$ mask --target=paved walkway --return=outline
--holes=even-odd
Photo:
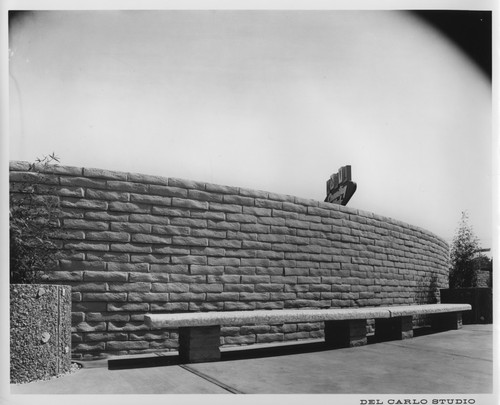
[[[463,329],[419,336],[409,340],[374,343],[363,347],[331,350],[325,349],[321,343],[265,349],[223,351],[222,362],[183,365],[179,364],[175,355],[130,359],[116,359],[108,361],[86,362],[83,368],[74,373],[47,381],[42,381],[19,385],[11,385],[11,394],[283,394],[454,394],[458,399],[468,395],[493,393],[493,352],[492,325],[466,325]]]

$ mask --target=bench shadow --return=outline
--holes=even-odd
[[[251,346],[246,346],[242,349],[234,348],[221,352],[221,358],[219,361],[228,361],[282,356],[335,350],[335,348],[326,344],[323,340],[319,342],[310,342],[298,343],[290,345],[252,348]],[[108,360],[108,370],[116,370],[171,366],[184,364],[180,359],[178,354],[172,354],[163,355],[153,355],[145,357]],[[422,327],[414,330],[414,337],[432,334],[437,332],[430,328]],[[374,335],[367,336],[367,345],[388,341],[385,339],[379,339]]]
[[[248,347],[242,348],[241,350],[232,348],[230,351],[221,351],[221,362],[228,361],[246,359],[261,358],[283,356],[294,354],[317,352],[333,349],[324,342],[306,342],[292,345],[254,348]],[[108,360],[108,370],[117,370],[158,367],[171,366],[184,364],[180,359],[179,354],[168,354],[166,355],[154,355],[137,358],[116,359]]]
[[[254,348],[246,347],[241,350],[235,349],[221,353],[221,361],[228,361],[246,359],[261,358],[283,356],[295,354],[318,352],[332,350],[332,347],[327,345],[325,342],[306,342],[290,345]]]
[[[174,355],[162,356],[153,355],[148,357],[108,360],[108,370],[119,370],[130,369],[143,368],[160,367],[176,365],[182,364],[180,360],[178,355]]]

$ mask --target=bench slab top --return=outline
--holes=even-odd
[[[391,317],[407,316],[416,315],[426,315],[440,313],[460,312],[465,311],[471,310],[472,308],[470,304],[425,304],[421,305],[411,305],[379,307],[390,311]]]
[[[278,324],[283,323],[306,322],[312,322],[377,318],[389,318],[391,313],[386,309],[375,308],[315,309],[295,309],[273,310],[238,311],[216,312],[199,312],[167,314],[149,314],[145,315],[145,321],[147,325],[161,328],[176,327],[211,326],[214,325],[239,325],[261,323]]]
[[[161,328],[194,327],[220,325],[238,325],[262,323],[274,324],[287,323],[331,321],[342,320],[352,320],[395,317],[402,316],[466,311],[471,309],[470,304],[428,304],[424,305],[391,306],[383,307],[345,308],[313,309],[296,309],[241,311],[172,313],[166,314],[145,314],[145,324],[150,327]]]

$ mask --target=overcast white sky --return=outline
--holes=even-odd
[[[361,11],[90,11],[36,12],[14,24],[10,32],[10,159],[32,161],[38,156],[54,152],[61,157],[61,164],[161,175],[264,190],[324,201],[326,179],[342,165],[350,164],[358,189],[348,205],[424,227],[451,242],[462,211],[466,211],[484,248],[492,245],[492,115],[491,85],[474,64],[439,33],[407,12]]]

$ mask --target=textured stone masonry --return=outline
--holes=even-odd
[[[179,179],[87,168],[56,166],[43,173],[41,192],[58,196],[62,207],[60,247],[57,264],[47,276],[47,283],[71,285],[73,305],[73,357],[86,358],[176,349],[177,330],[149,331],[144,322],[144,313],[198,311],[381,306],[436,302],[439,289],[447,286],[448,246],[444,241],[426,230],[389,218],[352,208],[268,192]],[[307,324],[295,325],[283,324],[261,329],[222,327],[222,343],[227,345],[312,338],[323,336],[323,324]],[[23,183],[37,177],[26,162],[10,162],[11,193],[22,193]]]

